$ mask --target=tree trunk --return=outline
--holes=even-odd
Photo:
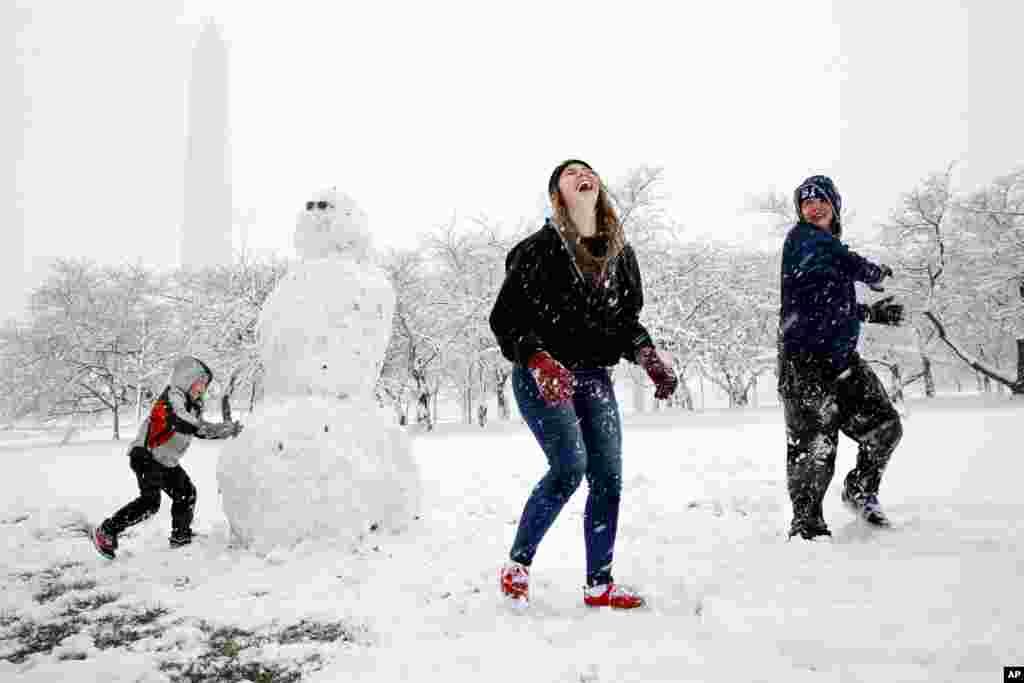
[[[390,404],[395,413],[397,423],[401,426],[406,426],[408,422],[407,408],[402,395],[395,395],[391,390],[383,389],[380,395],[387,400],[382,401],[383,404]]]
[[[679,405],[687,411],[693,412],[693,393],[683,376],[685,368],[676,375],[679,380],[679,384],[676,388],[676,392],[672,396],[672,405]]]
[[[695,410],[693,395],[688,385],[680,372],[679,378],[679,382],[675,396],[677,404],[682,406],[686,410],[691,412]]]
[[[925,384],[925,393],[928,398],[933,398],[935,395],[935,385],[934,376],[932,370],[932,363],[929,357],[925,355],[922,355],[922,374]]]
[[[473,410],[474,398],[472,371],[472,365],[467,367],[466,384],[463,393],[463,418],[464,424],[471,425],[474,421]]]
[[[889,367],[891,378],[891,387],[890,392],[893,401],[902,402],[904,399],[903,387],[902,382],[901,369],[898,363],[892,363]]]
[[[422,372],[414,370],[411,374],[416,384],[415,394],[416,398],[416,419],[418,425],[428,431],[433,430],[433,423],[430,403],[431,393],[428,388]]]
[[[497,368],[495,370],[495,389],[499,418],[505,421],[510,420],[510,408],[506,394],[506,386],[509,375]]]
[[[730,408],[736,408],[745,407],[749,405],[749,391],[739,386],[730,384],[729,399],[730,397]]]
[[[432,431],[433,424],[430,407],[430,393],[425,391],[418,391],[417,396],[416,407],[417,423],[427,431]]]
[[[633,404],[633,412],[637,414],[642,414],[646,412],[646,407],[647,389],[642,382],[633,381],[632,373],[629,373],[632,386]]]
[[[1017,339],[1017,381],[1012,393],[1015,395],[1019,395],[1024,394],[1024,338]],[[1022,288],[1024,288],[1024,284],[1022,284]],[[1024,293],[1024,289],[1022,289],[1022,293]]]
[[[115,441],[120,440],[120,419],[119,410],[120,404],[115,398],[112,409],[113,417],[113,437]]]

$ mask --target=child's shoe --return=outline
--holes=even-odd
[[[191,543],[193,539],[193,534],[190,528],[183,530],[173,530],[169,539],[171,549],[187,545]]]
[[[92,542],[99,554],[110,560],[115,559],[117,546],[117,536],[108,532],[104,529],[104,525],[101,524],[94,528],[90,534]]]
[[[529,578],[529,568],[519,562],[511,561],[504,565],[500,571],[499,576],[500,590],[505,597],[524,601],[528,600]]]
[[[619,584],[611,583],[584,588],[584,603],[591,607],[611,607],[617,609],[633,609],[645,606],[645,599],[634,589]]]

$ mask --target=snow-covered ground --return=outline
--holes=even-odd
[[[909,403],[905,436],[889,469],[881,497],[897,527],[886,531],[867,530],[841,507],[836,486],[854,459],[852,444],[844,440],[825,511],[836,538],[832,545],[785,541],[789,507],[783,483],[784,439],[779,408],[630,417],[625,424],[625,485],[615,576],[648,592],[651,608],[631,613],[588,610],[582,603],[584,483],[546,539],[533,566],[532,605],[514,610],[497,597],[497,576],[529,489],[543,471],[543,456],[523,426],[499,424],[485,431],[449,425],[413,441],[425,488],[422,515],[404,535],[368,533],[359,547],[307,547],[261,556],[230,547],[216,491],[217,442],[198,442],[183,461],[199,489],[197,530],[206,534],[188,549],[168,549],[169,500],[157,516],[122,539],[122,553],[113,564],[100,558],[77,530],[84,520],[98,521],[136,494],[123,443],[82,440],[66,446],[41,445],[38,438],[0,443],[4,493],[0,509],[3,587],[0,597],[0,679],[7,681],[149,681],[188,680],[343,681],[800,681],[998,681],[1004,666],[1024,664],[1024,502],[1021,497],[1024,402],[970,396]]]

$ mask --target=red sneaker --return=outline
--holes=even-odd
[[[504,565],[500,571],[499,576],[500,588],[503,595],[510,598],[524,600],[528,600],[529,576],[529,568],[517,562],[511,561]]]
[[[117,544],[116,536],[106,533],[103,529],[102,525],[94,528],[91,537],[93,543],[97,551],[104,557],[111,560],[115,559]]]
[[[584,588],[584,601],[587,606],[594,607],[611,607],[615,609],[633,609],[645,606],[645,599],[635,590],[626,586],[613,583]]]

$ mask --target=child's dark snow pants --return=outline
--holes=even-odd
[[[157,462],[149,451],[143,448],[135,447],[130,452],[130,465],[137,478],[140,494],[138,498],[123,507],[104,523],[105,530],[115,535],[119,534],[127,528],[147,519],[159,510],[161,502],[161,491],[166,492],[172,501],[171,511],[173,535],[186,534],[191,531],[191,527],[197,495],[196,489],[182,466],[167,467]]]
[[[847,372],[836,379],[825,379],[826,374],[815,370],[813,366],[782,362],[780,392],[784,408],[787,436],[787,481],[795,520],[822,521],[822,501],[834,474],[839,431],[859,444],[856,466],[847,476],[844,485],[856,492],[877,494],[886,465],[903,433],[900,418],[879,379],[863,360],[855,355]]]

